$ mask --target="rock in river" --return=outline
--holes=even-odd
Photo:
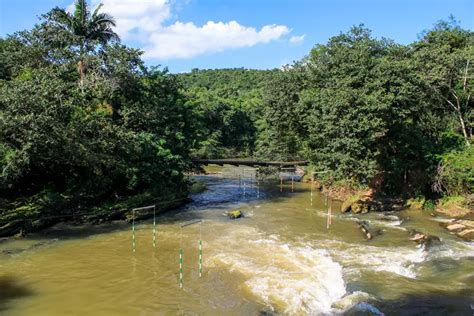
[[[413,231],[413,237],[409,239],[413,241],[414,241],[423,246],[427,249],[432,246],[436,244],[440,244],[441,243],[441,239],[439,237],[432,235],[415,231]]]
[[[230,219],[236,219],[242,217],[243,217],[243,215],[241,211],[239,210],[234,210],[227,213],[227,214]]]
[[[448,223],[442,223],[441,225],[443,226],[449,231],[453,233],[457,236],[467,241],[473,241],[474,239],[474,221],[470,220],[456,220],[456,221]]]

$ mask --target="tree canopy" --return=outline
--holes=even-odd
[[[45,14],[33,29],[16,33],[0,40],[0,209],[29,203],[35,206],[30,211],[39,216],[49,211],[96,205],[115,205],[135,196],[144,196],[149,200],[170,200],[187,194],[186,172],[193,169],[192,158],[249,157],[272,160],[309,159],[312,170],[326,171],[324,180],[374,187],[387,194],[410,196],[420,194],[473,194],[472,130],[474,126],[473,87],[474,32],[462,29],[453,19],[438,24],[421,34],[419,40],[409,45],[400,45],[386,38],[377,39],[362,24],[331,38],[324,44],[318,44],[302,59],[279,69],[267,70],[235,69],[193,70],[189,73],[171,75],[165,68],[147,67],[141,57],[142,51],[122,45],[113,30],[115,20],[98,6],[92,13],[85,0],[76,0],[73,14],[57,7]]]

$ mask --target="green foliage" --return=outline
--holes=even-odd
[[[436,208],[436,203],[432,200],[427,200],[423,205],[423,209],[429,211],[434,211]]]
[[[201,70],[195,69],[191,72],[177,75],[185,87],[189,106],[194,109],[198,125],[198,136],[196,140],[196,149],[193,153],[193,156],[211,158],[250,156],[254,150],[257,133],[256,122],[260,116],[262,101],[262,89],[265,84],[273,75],[275,71],[267,71],[239,69]]]
[[[440,202],[441,207],[444,208],[448,209],[454,206],[455,207],[457,206],[464,207],[468,206],[469,200],[469,199],[464,196],[454,195],[452,196],[445,196],[441,198],[439,202]]]
[[[254,156],[268,160],[309,159],[312,170],[327,171],[319,176],[325,183],[347,185],[353,188],[372,186],[386,193],[416,196],[433,193],[464,196],[474,193],[474,149],[471,145],[474,116],[473,96],[474,82],[474,32],[463,29],[452,19],[424,32],[418,41],[410,45],[400,45],[386,39],[375,39],[364,26],[355,26],[348,32],[333,37],[324,45],[316,45],[305,58],[279,70],[251,70],[247,69],[195,70],[185,74],[171,75],[166,69],[146,68],[141,58],[141,51],[123,46],[112,29],[115,24],[113,17],[101,12],[100,4],[92,13],[85,0],[76,0],[73,15],[57,7],[42,16],[42,21],[31,30],[16,33],[0,41],[0,203],[16,211],[0,213],[0,223],[9,218],[37,217],[75,208],[104,207],[107,211],[153,201],[164,201],[186,195],[188,184],[184,172],[191,169],[191,157],[219,157]],[[433,201],[426,201],[424,208],[434,207]]]
[[[450,195],[468,195],[474,193],[474,146],[464,148],[464,150],[448,152],[442,155],[442,159],[439,167],[436,185],[436,189],[441,192]]]
[[[473,82],[469,60],[474,60],[471,47],[473,33],[459,28],[451,22],[441,23],[424,34],[420,41],[408,46],[403,46],[386,39],[375,39],[364,26],[353,27],[349,32],[331,38],[326,45],[316,45],[306,58],[276,73],[264,92],[263,116],[257,123],[259,133],[257,142],[260,156],[267,159],[277,158],[289,160],[304,158],[309,160],[317,171],[329,171],[323,175],[328,181],[341,181],[354,185],[370,185],[387,193],[415,195],[422,193],[429,193],[440,155],[445,152],[461,148],[469,141],[472,122],[472,100],[469,96]]]
[[[18,33],[0,41],[1,62],[0,93],[0,195],[11,201],[19,201],[25,205],[34,205],[40,214],[67,212],[69,210],[101,205],[129,205],[134,202],[167,200],[186,195],[188,183],[183,173],[191,167],[190,152],[196,138],[196,123],[193,116],[194,111],[187,103],[177,78],[166,71],[155,68],[146,69],[141,60],[141,52],[100,37],[100,32],[106,32],[111,23],[101,26],[108,19],[96,11],[90,15],[84,1],[77,1],[75,16],[65,13],[62,18],[71,19],[70,28],[64,33],[59,26],[69,22],[61,20],[61,10],[55,9],[45,15],[43,21],[30,31]],[[77,60],[87,63],[87,70],[77,75]],[[83,25],[78,22],[81,15],[90,21]],[[82,43],[87,46],[84,50],[76,48]],[[74,36],[83,37],[79,43]]]
[[[407,200],[406,204],[407,208],[418,210],[422,210],[426,202],[426,199],[423,197],[418,197],[414,198],[411,198]]]
[[[262,120],[258,122],[259,136],[257,143],[257,156],[274,160],[292,160],[298,157],[298,152],[301,147],[301,139],[305,134],[303,118],[307,113],[297,106],[300,98],[299,93],[303,87],[303,78],[304,74],[301,69],[296,65],[292,68],[286,68],[273,75],[273,80],[267,83],[264,93],[264,107]]]

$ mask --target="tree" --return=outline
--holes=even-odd
[[[298,106],[300,99],[300,93],[303,89],[305,83],[304,78],[305,74],[301,64],[296,64],[291,67],[287,66],[275,73],[271,81],[268,82],[263,94],[264,111],[258,127],[260,131],[259,138],[257,144],[257,155],[263,158],[274,160],[296,160],[301,150],[302,143],[301,141],[306,133],[305,126],[305,116],[308,113]]]
[[[99,12],[102,6],[100,3],[91,15],[90,9],[86,0],[75,0],[75,7],[73,15],[62,8],[54,8],[48,15],[50,21],[56,23],[58,27],[63,27],[69,32],[73,39],[73,43],[78,46],[79,54],[79,59],[77,63],[77,69],[80,76],[80,82],[82,87],[84,78],[87,68],[86,55],[90,52],[94,50],[97,44],[104,45],[111,41],[120,41],[119,36],[111,29],[116,26],[114,18],[108,14]]]
[[[426,97],[433,99],[441,104],[445,104],[452,114],[454,114],[457,120],[466,145],[470,147],[470,139],[472,136],[471,122],[469,121],[473,107],[472,95],[474,90],[474,69],[472,64],[474,61],[474,32],[461,29],[454,19],[447,22],[439,22],[432,30],[426,31],[421,40],[413,45],[416,51],[415,55],[415,59],[418,65],[418,73],[421,77],[426,88]]]

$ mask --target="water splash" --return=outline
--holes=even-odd
[[[341,298],[346,292],[343,276],[342,266],[333,260],[327,250],[317,249],[307,245],[293,245],[280,240],[277,235],[265,236],[255,229],[246,227],[237,229],[224,239],[216,243],[226,243],[226,253],[219,253],[213,256],[212,264],[219,267],[224,267],[232,271],[238,271],[245,279],[244,283],[249,292],[260,302],[272,308],[289,314],[302,313],[330,313],[332,309],[332,304]]]

